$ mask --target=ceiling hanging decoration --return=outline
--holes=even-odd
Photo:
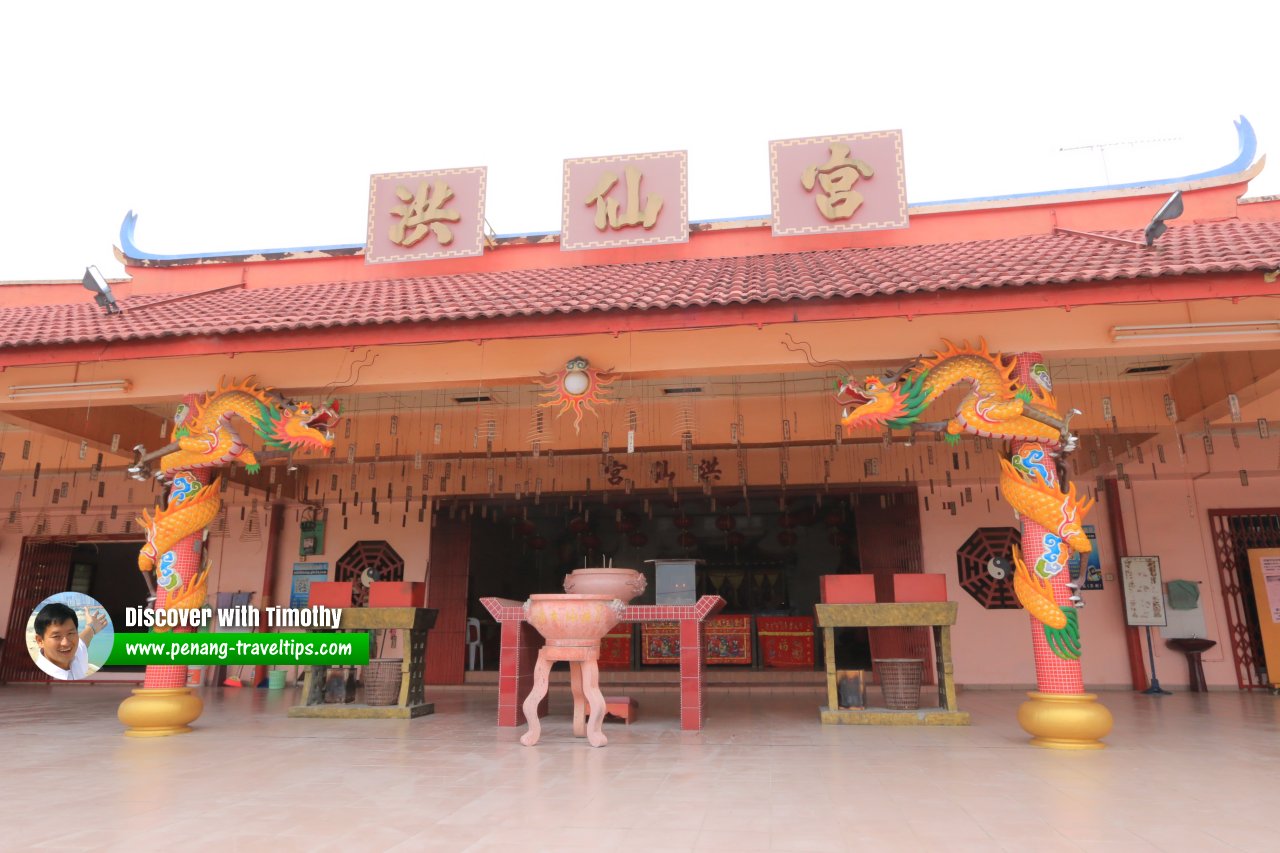
[[[579,433],[584,411],[596,414],[595,405],[606,405],[612,402],[609,387],[617,377],[609,371],[602,371],[590,367],[587,359],[578,355],[567,362],[564,369],[554,374],[542,374],[543,378],[541,396],[549,399],[539,404],[539,408],[560,408],[556,413],[557,418],[571,409],[574,413],[574,424],[575,434]]]

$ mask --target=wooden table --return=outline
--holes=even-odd
[[[958,607],[957,602],[927,602],[921,603],[846,604],[816,604],[815,608],[818,625],[823,629],[828,705],[820,709],[821,722],[826,724],[911,725],[969,725],[970,714],[958,710],[951,654],[950,626],[955,624]],[[938,678],[938,706],[911,711],[905,711],[876,708],[841,710],[838,705],[834,629],[855,627],[931,627],[933,632]]]
[[[434,626],[438,613],[436,609],[406,607],[378,607],[374,608],[342,608],[338,632],[395,629],[408,630],[409,640],[402,663],[400,692],[397,704],[382,706],[352,703],[325,704],[323,700],[324,686],[329,666],[314,666],[307,669],[304,680],[304,704],[291,707],[287,716],[296,717],[408,719],[433,714],[435,704],[425,702],[423,687],[427,633]]]

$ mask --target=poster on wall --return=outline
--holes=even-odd
[[[1083,525],[1084,533],[1092,545],[1092,549],[1088,554],[1084,566],[1085,574],[1081,588],[1085,590],[1100,590],[1104,589],[1097,538],[1096,525]],[[1068,567],[1072,580],[1079,580],[1081,571],[1082,555],[1078,552],[1073,552],[1068,561]]]
[[[294,562],[289,604],[289,608],[304,608],[308,606],[310,586],[313,581],[327,581],[329,572],[329,562]]]
[[[1160,558],[1152,556],[1121,557],[1120,566],[1126,613],[1126,623],[1130,626],[1155,626],[1164,627],[1167,623],[1161,576]]]

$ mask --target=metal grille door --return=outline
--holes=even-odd
[[[26,645],[26,629],[32,610],[47,597],[66,590],[70,574],[73,545],[67,542],[41,538],[28,537],[23,541],[4,648],[3,659],[0,663],[0,682],[37,682],[50,680],[35,665],[29,656]]]
[[[1261,652],[1261,638],[1256,620],[1257,610],[1247,551],[1252,548],[1280,548],[1280,509],[1236,510],[1211,510],[1209,514],[1214,547],[1226,611],[1230,642],[1239,688],[1244,689],[1267,688],[1266,664]],[[1273,662],[1272,666],[1280,666],[1280,662]]]

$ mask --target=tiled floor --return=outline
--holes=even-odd
[[[430,691],[438,714],[414,721],[293,720],[283,714],[292,697],[266,690],[210,688],[197,733],[150,741],[124,738],[114,712],[126,688],[105,686],[0,687],[0,849],[7,850],[383,850],[1026,850],[1280,850],[1276,794],[1280,780],[1280,697],[1227,693],[1152,698],[1123,692],[1101,694],[1118,719],[1107,750],[1072,754],[1031,748],[1013,718],[1021,693],[973,691],[962,694],[961,707],[973,713],[974,726],[955,729],[823,727],[816,720],[820,691],[710,691],[704,732],[680,733],[675,691],[641,693],[639,723],[606,725],[611,744],[595,750],[570,736],[565,691],[556,691],[539,746],[519,746],[517,729],[497,730],[494,693],[474,688]]]

